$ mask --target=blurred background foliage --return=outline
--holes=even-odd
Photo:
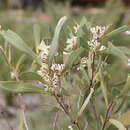
[[[98,25],[107,25],[111,24],[112,30],[125,24],[130,25],[130,7],[125,5],[126,3],[129,4],[129,1],[113,0],[102,1],[98,0],[96,2],[92,1],[87,2],[84,4],[83,0],[79,1],[59,0],[49,0],[43,1],[42,5],[36,5],[31,1],[25,5],[17,1],[0,0],[0,24],[3,29],[10,29],[18,33],[34,51],[35,46],[33,32],[33,24],[40,24],[41,34],[41,40],[49,41],[48,42],[49,45],[53,35],[55,26],[58,21],[60,17],[67,15],[69,19],[65,25],[60,36],[60,41],[61,45],[65,46],[66,39],[69,37],[70,28],[72,28],[75,24],[80,22],[82,16],[86,16],[87,20],[95,26]],[[46,113],[46,110],[38,105],[44,102],[49,102],[54,103],[49,98],[44,96],[40,96],[36,101],[37,103],[32,110],[31,108],[27,109],[27,115],[28,123],[30,127],[30,130],[52,130],[53,122],[55,113]],[[128,66],[119,59],[116,59],[114,56],[107,58],[109,65],[108,71],[111,72],[108,76],[106,73],[106,78],[109,78],[110,82],[109,81],[108,90],[111,84],[126,80],[126,79],[130,72],[130,67]],[[14,112],[10,111],[11,107],[16,109],[16,102],[14,98],[15,96],[8,92],[1,91],[5,104],[0,106],[10,113],[17,114]],[[2,81],[6,80],[10,80],[10,71],[8,67],[5,63],[4,56],[0,52],[0,80]],[[120,34],[112,39],[114,45],[122,46],[126,46],[130,49],[130,36],[126,36],[125,34]],[[68,76],[69,83],[64,85],[67,87],[69,84],[69,87],[74,85],[78,87],[80,85],[82,86],[83,81],[76,75],[74,80],[73,78]],[[11,47],[12,55],[12,61],[13,65],[16,65],[19,59],[23,53]],[[59,130],[67,130],[68,123],[66,118],[60,118],[64,116],[60,113],[58,121],[60,125]],[[21,66],[20,71],[27,71],[30,65],[30,61],[31,61],[30,57],[26,56]],[[126,99],[124,99],[126,105],[122,105],[121,112],[124,112],[130,108],[130,99],[129,97]],[[25,100],[32,102],[36,96],[30,97],[25,96]],[[4,47],[4,40],[0,35],[0,45]],[[101,108],[100,112],[102,112],[102,105],[100,102],[96,104]],[[72,102],[77,100],[73,95],[72,97]],[[122,87],[123,85],[121,84],[117,87]],[[115,128],[111,128],[111,130],[115,130]],[[74,104],[73,109],[74,109],[76,104]],[[87,7],[85,6],[86,3]]]

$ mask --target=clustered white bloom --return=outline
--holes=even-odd
[[[36,72],[45,80],[45,81],[50,82],[51,80],[49,73],[48,67],[47,64],[43,63],[41,67],[39,68],[41,69]]]
[[[39,55],[42,60],[42,62],[43,62],[41,67],[40,68],[37,72],[46,82],[50,84],[50,86],[44,85],[45,92],[46,91],[53,91],[58,87],[59,81],[59,75],[62,70],[63,70],[64,66],[63,64],[52,64],[51,68],[49,69],[47,64],[49,51],[50,50],[50,46],[47,46],[44,41],[42,41],[38,48],[40,51]],[[53,73],[50,73],[51,70]]]
[[[73,27],[74,29],[74,33],[76,34],[67,39],[66,44],[67,42],[67,45],[65,49],[65,51],[67,51],[68,52],[73,50],[73,48],[74,50],[77,44],[77,39],[78,39],[76,35],[79,29],[80,25],[77,24],[77,25]],[[66,54],[66,53],[65,52],[65,54]]]
[[[66,46],[65,51],[71,51],[76,47],[77,41],[77,37],[75,36],[70,37],[72,38],[67,39],[66,44],[67,42],[67,48]]]
[[[99,50],[100,51],[102,51],[106,49],[106,46],[102,45]]]
[[[77,33],[80,27],[80,25],[78,23],[77,25],[72,28],[74,28],[74,32]]]
[[[90,28],[90,32],[91,32],[93,39],[97,39],[102,37],[106,31],[107,29],[107,27],[103,26],[104,27],[98,26]]]
[[[64,66],[64,64],[54,64],[51,66],[51,70],[55,72],[61,72],[63,70]]]
[[[85,68],[87,64],[88,59],[85,57],[81,58],[81,60],[80,65],[82,65],[78,67],[77,70],[81,70],[81,66]]]
[[[126,35],[130,35],[130,31],[129,30],[125,32]]]
[[[39,55],[43,62],[47,62],[48,58],[49,50],[50,50],[50,46],[47,46],[43,40],[42,41],[38,48],[40,50],[40,54]]]
[[[128,61],[127,65],[130,66],[130,59],[128,59]]]
[[[68,128],[69,130],[73,130],[72,126],[68,126]]]
[[[104,27],[106,26],[101,27],[103,26],[98,26],[90,28],[90,33],[92,34],[92,38],[89,42],[88,40],[88,45],[93,49],[94,49],[99,46],[100,46],[101,43],[99,41],[100,38],[104,35],[108,28],[108,26]],[[101,50],[104,49],[102,46]]]
[[[98,40],[93,39],[89,41],[88,40],[88,45],[93,48],[98,46],[102,43],[98,42]]]

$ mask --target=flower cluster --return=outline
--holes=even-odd
[[[79,70],[81,69],[81,66],[85,68],[87,66],[88,58],[84,57],[82,59],[81,57],[80,66],[76,69]]]
[[[125,32],[126,35],[130,35],[130,31],[129,30]]]
[[[50,47],[51,46],[47,46],[43,40],[38,48],[40,50],[39,55],[42,60],[42,62],[43,62],[41,67],[40,68],[37,72],[49,85],[48,87],[48,85],[44,85],[45,90],[48,91],[54,91],[59,85],[58,86],[60,79],[59,79],[61,71],[63,70],[64,66],[63,64],[52,64],[51,68],[49,69],[47,64],[48,58]]]
[[[99,40],[105,33],[108,29],[108,26],[104,27],[106,26],[100,27],[102,26],[98,26],[90,28],[90,32],[92,36],[92,38],[89,42],[88,40],[88,45],[93,49],[94,49],[101,45],[101,42],[100,44]],[[103,45],[99,50],[101,50],[106,49]]]
[[[99,26],[94,27],[90,28],[90,31],[92,35],[93,39],[96,39],[94,40],[101,38],[107,30],[108,28],[104,26],[103,27]]]
[[[40,50],[40,54],[39,55],[43,62],[46,63],[47,63],[48,59],[49,49],[50,51],[50,46],[49,45],[47,46],[43,40],[42,41],[38,48]]]
[[[75,35],[74,35],[67,39],[66,44],[67,42],[67,45],[65,49],[66,52],[69,52],[75,49],[77,45],[77,38],[78,40],[77,36],[76,36],[80,26],[77,24],[77,25],[73,27]]]

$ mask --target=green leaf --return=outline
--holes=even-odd
[[[127,62],[128,59],[124,52],[120,50],[120,49],[116,47],[110,42],[108,44],[109,52],[107,52],[116,56],[122,60]]]
[[[120,27],[117,29],[116,29],[113,31],[105,35],[105,37],[110,38],[123,32],[127,31],[129,28],[129,27],[125,25],[121,27]]]
[[[126,83],[121,91],[121,92],[118,97],[121,98],[119,97],[126,96],[130,90],[130,77],[129,75]]]
[[[60,108],[57,107],[53,105],[49,104],[45,104],[41,105],[42,109],[49,112],[56,112],[60,111]]]
[[[36,81],[37,80],[47,85],[48,84],[45,80],[44,81],[42,77],[35,72],[24,72],[22,73],[21,73],[19,77],[21,81],[22,80],[25,81],[32,80]]]
[[[110,123],[111,123],[120,130],[126,130],[126,129],[121,122],[118,121],[114,119],[109,119]]]
[[[77,49],[71,53],[68,57],[65,62],[65,66],[63,72],[67,71],[66,70],[71,68],[74,63],[80,56],[84,51],[85,50],[81,47]]]
[[[107,88],[105,83],[104,80],[101,67],[100,66],[99,73],[100,81],[101,85],[100,86],[105,100],[106,106],[108,106],[108,101],[107,92]]]
[[[41,65],[42,63],[40,59],[40,57],[39,59],[37,55],[35,55],[35,54],[31,49],[24,41],[19,35],[10,30],[6,31],[0,31],[0,34],[3,36],[6,41],[7,41],[13,46],[21,51],[22,51],[27,54],[31,56],[34,60],[36,60],[37,63]]]
[[[63,25],[67,19],[67,17],[65,16],[61,18],[58,23],[55,30],[51,45],[50,53],[49,54],[49,60],[48,65],[49,67],[53,64],[52,63],[54,57],[57,52],[59,41],[58,42],[60,33],[61,30]]]
[[[0,88],[5,89],[3,90],[9,91],[15,93],[36,93],[41,94],[52,95],[48,92],[47,92],[42,88],[38,86],[34,85],[30,83],[19,82],[15,81],[0,81]]]
[[[20,67],[20,66],[25,59],[26,57],[27,56],[23,54],[19,59],[17,62],[16,67],[16,72],[18,72]]]
[[[33,32],[35,41],[35,47],[37,48],[40,42],[40,26],[38,24],[34,24],[33,28]]]
[[[88,75],[84,68],[85,67],[80,66],[80,71],[82,72],[83,76],[87,82],[87,84],[90,84],[90,80]]]
[[[123,53],[127,55],[130,55],[130,49],[125,47],[118,47],[119,50]]]
[[[92,87],[90,93],[88,96],[85,100],[81,108],[78,113],[78,117],[81,116],[81,115],[85,109],[90,100],[91,97],[94,92],[94,89]]]

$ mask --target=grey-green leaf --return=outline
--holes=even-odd
[[[20,50],[21,51],[22,51],[27,54],[31,56],[34,60],[37,60],[35,61],[39,64],[42,64],[41,59],[40,61],[40,57],[39,59],[38,57],[32,50],[24,41],[19,35],[14,32],[10,30],[6,31],[0,31],[0,33],[4,38],[5,40],[16,48]]]
[[[33,29],[34,38],[35,42],[35,47],[37,48],[40,42],[40,26],[38,24],[34,24]]]
[[[61,109],[53,105],[49,104],[44,104],[40,106],[44,109],[42,110],[45,110],[51,112],[57,112]]]
[[[126,129],[121,122],[114,119],[109,119],[109,120],[114,126],[118,128],[118,130],[126,130]]]
[[[78,113],[78,117],[82,114],[90,100],[91,97],[94,91],[94,89],[92,87],[90,93],[88,96],[82,106]]]
[[[70,69],[74,63],[84,51],[84,48],[81,47],[77,49],[71,53],[68,57],[65,62],[65,67],[63,71],[64,72],[68,69]]]
[[[119,48],[114,46],[110,41],[108,44],[109,52],[107,52],[116,56],[122,60],[127,62],[128,59],[124,52],[119,49]]]
[[[61,18],[58,23],[55,30],[51,45],[51,47],[49,55],[49,63],[48,61],[49,68],[52,64],[52,62],[54,57],[57,52],[59,41],[58,43],[60,32],[61,30],[63,25],[67,19],[67,17],[65,16]]]
[[[33,80],[36,81],[36,80],[41,82],[45,84],[49,84],[44,80],[43,79],[43,78],[35,72],[32,72],[28,71],[30,72],[25,72],[21,73],[19,77],[20,79],[21,80],[26,81],[31,80],[29,81]]]
[[[110,38],[123,32],[127,31],[129,28],[127,25],[123,25],[125,26],[120,27],[109,33],[105,35],[105,37]]]
[[[42,88],[38,86],[34,85],[30,83],[19,82],[15,81],[0,81],[0,88],[5,90],[8,91],[15,93],[36,93],[41,94],[52,95],[48,92],[47,92]]]

